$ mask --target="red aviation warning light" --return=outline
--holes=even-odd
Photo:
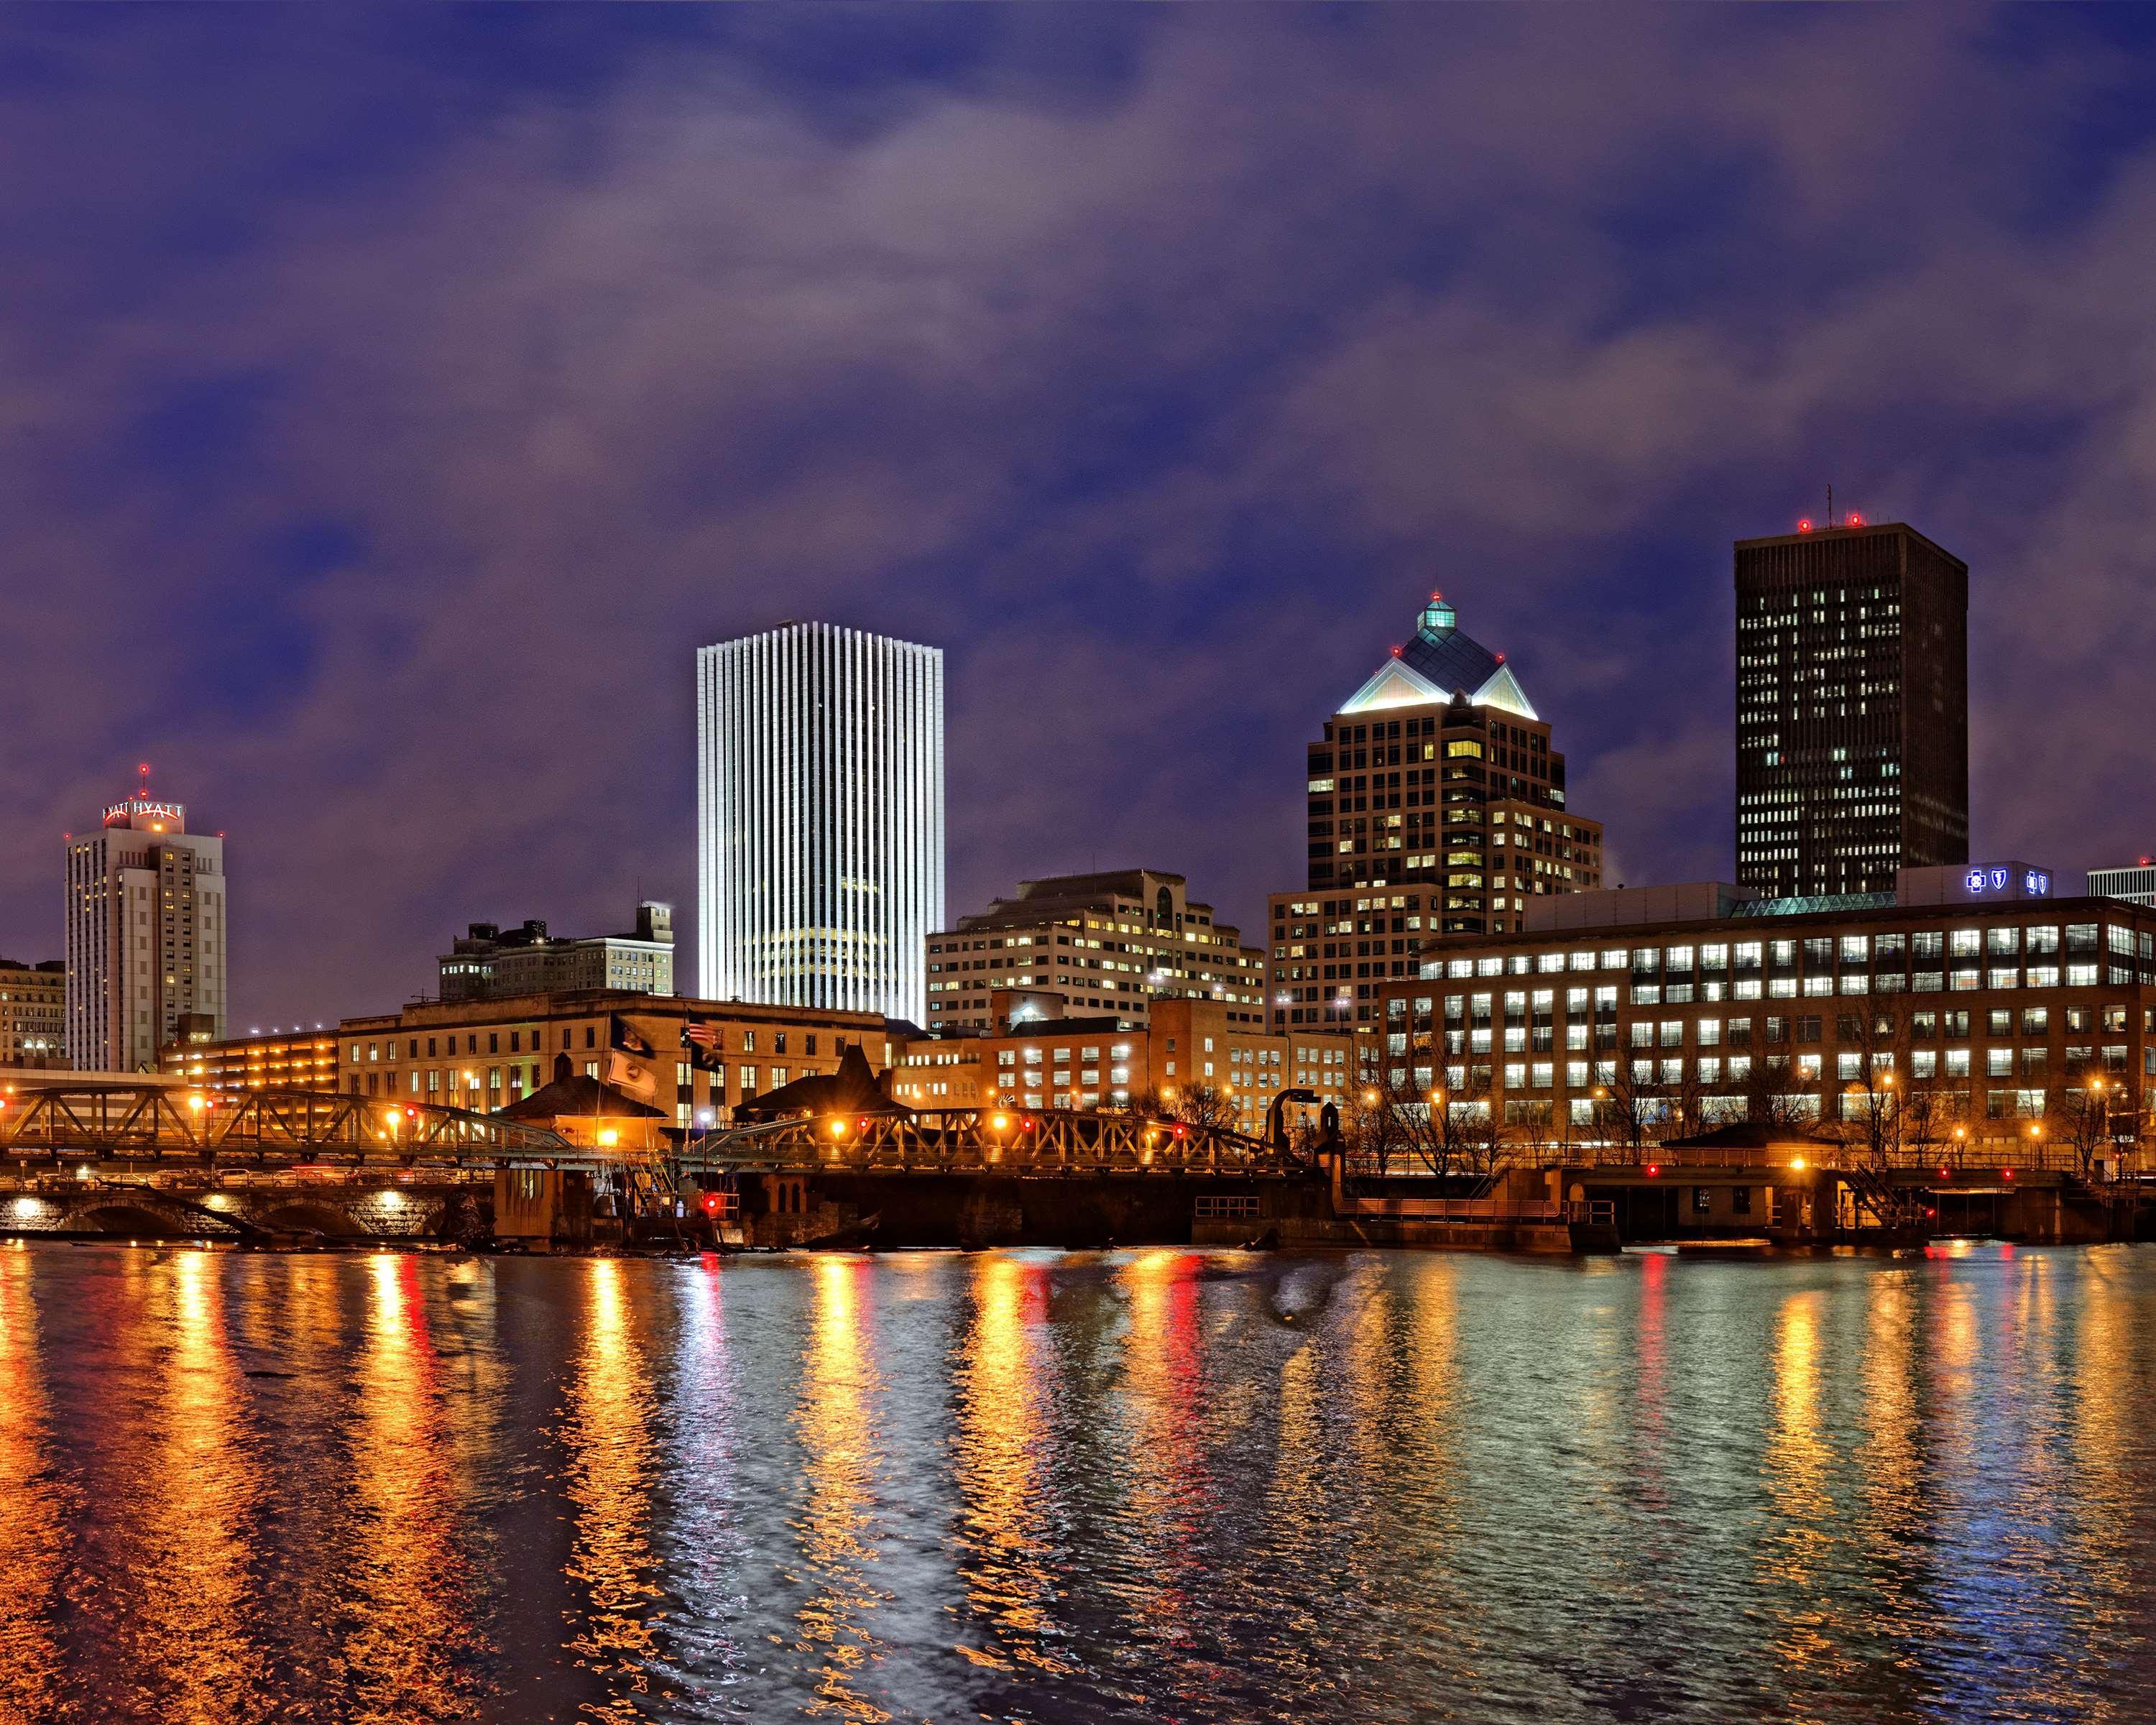
[[[1859,512],[1851,511],[1846,517],[1846,525],[1851,527],[1860,527],[1866,524],[1864,518]]]
[[[1799,518],[1797,523],[1797,531],[1800,533],[1809,533],[1814,531],[1814,522],[1810,517]]]

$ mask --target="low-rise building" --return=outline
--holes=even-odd
[[[648,900],[639,906],[634,933],[576,937],[551,937],[545,921],[530,920],[510,930],[491,923],[474,923],[438,961],[440,1000],[450,1003],[592,989],[611,989],[665,995],[674,993],[674,939],[670,905]]]
[[[1699,1126],[1747,1117],[1844,1118],[1897,1089],[1903,1123],[1944,1142],[2011,1143],[2055,1134],[2058,1112],[2100,1107],[2110,1137],[2138,1136],[2156,1081],[2156,911],[2107,897],[2053,898],[2051,870],[2008,862],[1901,870],[1896,892],[1797,899],[1763,899],[1727,883],[1584,893],[1541,901],[1517,933],[1441,942],[1424,952],[1420,978],[1386,983],[1379,1078],[1409,1105],[1432,1094],[1518,1132],[1551,1138],[1608,1137],[1613,1112],[1657,1126]]]
[[[53,959],[32,965],[0,957],[0,1067],[49,1070],[64,1070],[68,1064],[65,1041],[66,1009],[66,961]]]
[[[1306,1088],[1343,1107],[1355,1081],[1352,1035],[1337,1030],[1275,1032],[1220,1002],[1185,999],[1154,1000],[1147,1024],[1132,1029],[1117,1016],[1084,1014],[1081,1004],[1036,990],[998,992],[993,1004],[998,1028],[989,1033],[912,1038],[894,1050],[891,1094],[900,1101],[921,1111],[1002,1106],[1085,1110],[1152,1102],[1171,1108],[1192,1088],[1212,1090],[1226,1107],[1233,1129],[1260,1135],[1273,1098],[1283,1089]]]
[[[214,1035],[214,1023],[206,1015],[182,1015],[179,1039],[162,1050],[158,1067],[164,1075],[204,1087],[220,1090],[311,1090],[331,1091],[338,1089],[337,1037],[333,1031],[321,1029],[219,1039]]]
[[[880,1015],[652,995],[639,989],[570,991],[475,1001],[417,1003],[392,1013],[343,1019],[336,1033],[338,1089],[490,1112],[531,1094],[552,1080],[557,1055],[568,1055],[574,1076],[603,1081],[656,1106],[677,1126],[723,1124],[738,1104],[811,1072],[834,1072],[845,1045],[857,1045],[876,1069],[889,1064],[891,1038]]]
[[[1040,988],[1065,994],[1075,1009],[1111,1018],[1124,1029],[1143,1029],[1156,1001],[1194,997],[1221,1004],[1236,1024],[1262,1024],[1265,952],[1242,945],[1238,928],[1215,922],[1212,906],[1188,899],[1185,876],[1153,870],[1139,869],[1023,881],[1016,895],[928,937],[928,1028],[934,1031],[992,1029],[991,997],[998,990]]]

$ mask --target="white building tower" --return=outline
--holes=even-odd
[[[69,834],[66,844],[66,1031],[69,1062],[76,1070],[156,1070],[160,1048],[176,1039],[182,1015],[206,1015],[220,1039],[227,1029],[226,902],[223,838],[187,834],[184,806],[150,798],[146,766],[138,791],[104,810],[100,830],[91,835]]]
[[[926,938],[945,918],[942,651],[824,624],[784,623],[773,631],[698,649],[699,991],[706,998],[879,1013],[926,1023]]]

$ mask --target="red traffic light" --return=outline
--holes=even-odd
[[[1659,1164],[1647,1164],[1645,1170],[1646,1176],[1650,1178],[1658,1177],[1661,1171]]]

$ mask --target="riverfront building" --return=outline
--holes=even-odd
[[[1219,1001],[1186,997],[1155,999],[1144,1022],[1134,1025],[1121,1015],[1084,1014],[1085,1003],[1050,996],[1004,992],[996,996],[997,1029],[986,1034],[913,1038],[894,1048],[891,1091],[896,1100],[917,1109],[1114,1107],[1153,1096],[1170,1108],[1194,1086],[1216,1092],[1233,1130],[1260,1135],[1273,1098],[1284,1088],[1304,1088],[1343,1108],[1353,1084],[1353,1038],[1344,1032],[1315,1030],[1283,1034],[1269,1031],[1254,1013],[1235,1010]]]
[[[1511,665],[1459,629],[1455,608],[1434,593],[1413,634],[1335,713],[1306,752],[1307,888],[1270,897],[1267,1000],[1274,1028],[1373,1024],[1383,983],[1414,974],[1416,948],[1434,934],[1480,935],[1518,930],[1537,898],[1600,887],[1602,828],[1568,809],[1565,761]]]
[[[550,938],[546,922],[528,920],[519,927],[505,930],[494,923],[475,923],[439,961],[439,999],[450,1002],[586,989],[608,988],[666,995],[674,993],[674,937],[671,906],[649,900],[638,906],[635,930],[630,934]]]
[[[57,1069],[65,1067],[65,961],[52,960],[30,965],[0,957],[0,1068]]]
[[[821,624],[788,623],[767,633],[699,649],[697,659],[699,867],[699,986],[703,996],[833,1011],[868,1011],[925,1023],[927,937],[944,925],[943,664],[940,649]]]
[[[183,805],[151,798],[145,787],[103,811],[100,829],[90,836],[69,835],[66,844],[66,1042],[76,1069],[150,1072],[186,1014],[206,1015],[223,1035],[227,1008],[226,900],[223,838],[187,834]]]
[[[1892,891],[1899,869],[1965,864],[1969,858],[1967,619],[1968,566],[1903,523],[1865,525],[1853,514],[1841,523],[1736,543],[1738,880],[1758,892],[1781,897]]]
[[[602,1081],[660,1110],[677,1127],[725,1123],[734,1106],[806,1075],[834,1071],[845,1045],[858,1045],[874,1068],[888,1064],[890,1043],[881,1016],[653,995],[639,990],[613,989],[408,1005],[398,1012],[341,1019],[336,1033],[337,1087],[356,1094],[493,1112],[552,1082],[557,1056],[569,1055],[573,1076]]]
[[[220,1090],[338,1090],[337,1036],[329,1030],[280,1032],[220,1039],[207,1016],[182,1018],[178,1037],[162,1051],[159,1069],[164,1075],[202,1088]]]
[[[995,1029],[991,1007],[997,990],[1040,988],[1065,995],[1075,1011],[1106,1016],[1123,1029],[1143,1029],[1158,999],[1197,997],[1220,1004],[1232,1024],[1262,1024],[1265,953],[1242,944],[1239,929],[1214,921],[1212,906],[1190,900],[1183,875],[1142,869],[1022,881],[1015,895],[927,937],[927,1027],[932,1031]]]
[[[2098,1095],[2118,1137],[2138,1132],[2156,1070],[2156,912],[2110,898],[2054,898],[2049,870],[2010,861],[1975,867],[1902,870],[1892,893],[1764,900],[1728,883],[1609,891],[1548,901],[1517,934],[1445,942],[1425,952],[1419,979],[1386,985],[1383,1073],[1396,1095],[1445,1093],[1445,1106],[1473,1111],[1531,1138],[1609,1137],[1614,1113],[1656,1127],[1692,1127],[1746,1117],[1843,1119],[1890,1075],[1936,1137],[2012,1142],[2045,1127],[2065,1100]]]

